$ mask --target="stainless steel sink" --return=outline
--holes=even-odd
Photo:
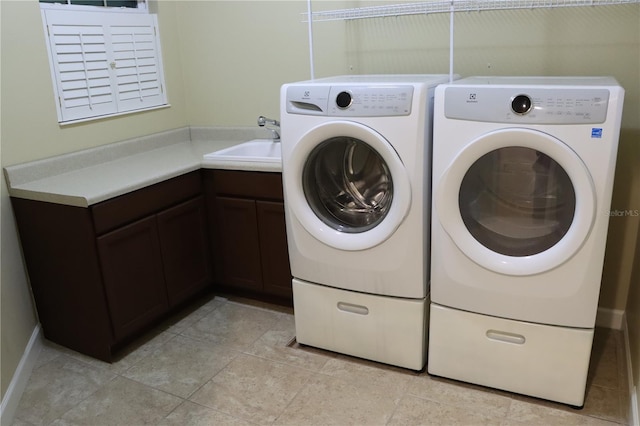
[[[270,139],[254,139],[234,146],[204,155],[205,160],[217,162],[234,162],[267,163],[281,163],[281,146],[279,142],[274,142]]]

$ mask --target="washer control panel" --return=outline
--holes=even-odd
[[[530,124],[588,124],[603,123],[606,119],[609,96],[609,89],[587,88],[556,88],[552,89],[535,87],[531,88],[476,87],[454,86],[445,88],[445,114],[447,118],[489,122],[496,122]]]
[[[292,113],[312,115],[322,115],[342,117],[401,116],[411,114],[414,87],[409,85],[354,86],[339,85],[329,86],[292,86],[287,89],[287,112]]]
[[[352,87],[332,86],[330,91],[329,100],[329,116],[349,116],[353,117],[362,116],[388,116],[409,115],[411,111],[413,88],[412,86],[394,86],[364,87],[358,86]]]

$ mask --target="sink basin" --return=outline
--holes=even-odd
[[[204,159],[217,162],[238,162],[281,163],[281,144],[278,142],[274,142],[270,139],[255,139],[250,141],[224,149],[204,155]]]

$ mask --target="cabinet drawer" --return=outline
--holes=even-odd
[[[280,173],[244,171],[220,170],[213,170],[208,172],[213,177],[215,193],[221,195],[229,195],[238,196],[256,199],[268,199],[283,201],[282,174]]]
[[[196,171],[114,198],[95,205],[92,210],[96,232],[99,235],[136,220],[201,194],[202,190],[202,185],[200,171]]]

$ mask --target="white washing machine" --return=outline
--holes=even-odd
[[[420,371],[425,366],[428,301],[430,182],[430,162],[434,86],[448,80],[447,75],[371,75],[334,77],[284,85],[281,90],[281,136],[286,220],[293,285],[296,338],[300,343]]]
[[[436,91],[434,121],[431,299],[428,372],[437,375],[521,393],[582,407],[592,343],[605,248],[624,93],[613,78],[475,77],[440,86]]]

